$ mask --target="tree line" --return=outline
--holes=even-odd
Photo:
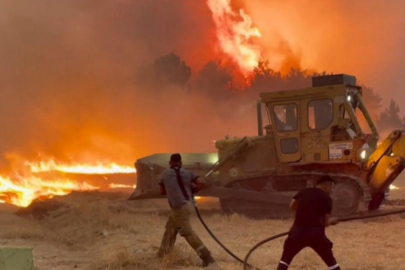
[[[157,88],[162,89],[160,86],[169,84],[184,88],[186,94],[191,94],[195,91],[207,96],[218,102],[236,101],[232,103],[226,103],[231,111],[233,106],[239,106],[240,97],[256,100],[260,92],[264,92],[285,90],[301,88],[310,86],[312,76],[321,76],[331,74],[326,72],[310,72],[307,70],[292,68],[287,75],[270,69],[267,61],[262,61],[249,77],[242,80],[236,76],[237,72],[229,64],[224,65],[221,60],[213,60],[206,63],[200,71],[193,73],[192,68],[176,54],[171,53],[158,58],[139,75],[139,82],[153,83]],[[382,97],[372,88],[361,83],[363,91],[363,97],[371,115],[377,126],[381,130],[405,129],[405,117],[401,117],[399,105],[395,101],[391,99],[389,106],[382,110]]]

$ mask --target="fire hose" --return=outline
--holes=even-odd
[[[195,209],[197,216],[204,227],[210,235],[217,243],[220,246],[232,257],[239,262],[243,264],[243,269],[245,270],[249,268],[259,270],[261,269],[253,266],[248,263],[249,256],[258,248],[264,244],[274,240],[282,237],[288,235],[288,232],[281,233],[270,237],[265,239],[261,241],[251,248],[243,260],[238,257],[232,252],[224,245],[218,239],[212,232],[207,225],[201,216],[199,211],[197,205],[193,199]],[[363,215],[356,215],[338,219],[339,222],[344,222],[372,218],[385,216],[394,215],[398,214],[405,213],[405,208],[401,208],[396,210],[373,214]]]

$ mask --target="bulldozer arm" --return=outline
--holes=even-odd
[[[370,156],[366,164],[366,168],[370,170],[370,173],[368,179],[371,195],[374,196],[388,188],[391,184],[403,170],[405,167],[405,133],[396,129],[384,140]]]
[[[165,196],[160,194],[160,188],[159,186],[160,176],[163,171],[169,167],[170,154],[156,154],[137,160],[135,163],[135,167],[137,171],[137,181],[136,188],[129,198],[129,200],[154,199],[155,198],[164,198]],[[209,171],[218,159],[218,155],[215,153],[195,153],[189,154],[181,153],[182,157],[183,167],[192,171],[197,175],[203,176]]]

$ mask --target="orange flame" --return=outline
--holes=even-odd
[[[79,183],[65,179],[60,179],[53,181],[46,181],[40,178],[33,176],[26,177],[18,176],[14,178],[0,176],[0,202],[13,204],[17,206],[24,207],[28,206],[32,201],[38,198],[51,198],[56,195],[65,195],[74,190],[94,190],[99,188],[85,183]]]
[[[121,184],[111,183],[110,185],[109,183],[109,188],[113,189],[118,188],[136,188],[136,185],[131,185]]]
[[[223,52],[231,57],[237,64],[243,73],[246,75],[256,67],[257,67],[261,56],[261,51],[259,46],[255,46],[252,42],[252,39],[261,37],[261,34],[258,28],[252,26],[252,20],[250,16],[245,13],[242,9],[239,10],[239,14],[233,11],[230,4],[230,0],[207,0],[207,4],[212,12],[213,19],[216,26],[218,42]]]
[[[101,174],[124,173],[134,173],[137,171],[133,167],[123,166],[118,165],[115,163],[108,163],[106,164],[99,162],[95,164],[83,164],[79,163],[71,164],[58,163],[52,160],[46,162],[42,161],[34,163],[35,162],[24,162],[30,168],[31,172],[38,173],[36,172],[54,171],[58,171],[67,173],[90,174]]]
[[[17,206],[24,207],[28,206],[34,199],[40,199],[51,198],[56,195],[66,195],[74,191],[87,191],[100,189],[104,184],[89,184],[85,182],[80,182],[70,179],[69,176],[64,176],[52,174],[41,175],[37,173],[54,171],[75,174],[101,174],[130,173],[136,173],[136,169],[132,167],[119,165],[115,163],[97,162],[91,164],[81,163],[74,163],[70,164],[66,163],[58,162],[53,159],[47,161],[31,162],[27,161],[18,163],[25,165],[23,174],[15,172],[12,177],[10,175],[0,175],[0,203],[9,203]],[[118,184],[110,184],[110,188],[126,187],[131,188],[135,188],[135,186]]]

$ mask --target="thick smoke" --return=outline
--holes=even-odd
[[[196,73],[213,55],[213,30],[209,11],[204,2],[182,0],[176,1],[165,0],[119,1],[64,0],[58,1],[40,0],[34,2],[18,1],[2,1],[0,8],[0,31],[2,38],[0,45],[0,111],[0,124],[3,130],[0,151],[6,158],[12,153],[28,158],[51,155],[61,159],[91,160],[104,159],[127,163],[147,154],[170,151],[213,151],[213,139],[225,136],[217,127],[222,125],[213,112],[212,102],[206,97],[190,96],[190,92],[180,87],[142,83],[138,83],[139,75],[160,56],[172,52],[182,56]]]
[[[85,160],[108,159],[118,162],[131,163],[137,158],[157,152],[170,152],[174,151],[195,152],[215,151],[213,141],[228,135],[252,135],[256,131],[254,109],[257,93],[246,93],[226,98],[206,86],[202,92],[198,73],[206,74],[208,62],[223,56],[218,54],[211,14],[204,1],[172,0],[103,1],[91,0],[41,0],[35,1],[8,0],[0,2],[0,125],[2,129],[0,152],[6,158],[15,153],[27,159],[37,158],[38,154],[65,159]],[[299,7],[296,1],[267,1],[251,0],[237,3],[247,9],[263,33],[264,58],[269,59],[272,68],[280,70],[300,66],[307,69],[352,73],[361,77],[362,81],[379,89],[394,89],[393,75],[399,78],[398,70],[404,67],[400,57],[396,59],[400,42],[404,39],[402,28],[403,22],[397,13],[405,6],[399,0],[386,4],[375,1],[356,3],[345,1],[328,1],[316,4],[311,1],[300,2]],[[143,78],[150,70],[156,59],[172,52],[180,56],[191,69],[190,87],[155,83],[152,78]]]
[[[287,49],[284,55],[288,55],[288,49],[292,52],[292,60],[297,59],[302,68],[339,73],[347,73],[355,75],[364,83],[384,92],[384,101],[387,106],[391,96],[399,100],[401,105],[405,105],[400,88],[405,82],[401,75],[405,69],[403,45],[405,38],[405,18],[402,14],[405,10],[405,2],[400,0],[386,1],[373,0],[369,1],[331,0],[319,1],[267,0],[244,0],[244,6],[247,10],[263,33],[262,43],[264,50],[264,57],[269,60],[272,66],[281,68],[286,58],[279,59],[277,52],[281,48]]]

